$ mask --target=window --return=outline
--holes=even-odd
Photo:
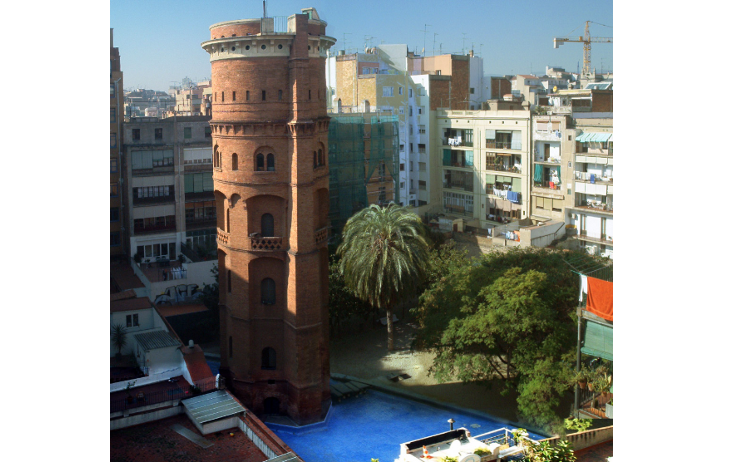
[[[174,185],[165,185],[161,186],[137,187],[132,189],[134,204],[138,202],[146,202],[139,200],[144,199],[163,197],[171,197],[174,201]],[[153,202],[152,200],[147,202]]]
[[[419,162],[418,164],[420,173],[421,172],[426,172],[427,170],[427,168],[426,163],[422,162]]]
[[[115,84],[110,84],[110,96],[111,98],[115,98],[116,94],[116,91]]]
[[[132,129],[132,138],[135,142],[136,141],[140,140],[140,129]]]
[[[419,180],[418,185],[419,190],[426,190],[426,181],[422,180]]]
[[[110,161],[110,173],[114,173],[118,171],[118,163],[117,159],[113,158],[111,158]]]
[[[226,101],[225,100],[224,98],[224,94],[223,90],[221,94],[222,98],[222,102]]]
[[[475,89],[474,88],[470,88],[469,92],[470,94],[474,94],[475,93]]]
[[[126,327],[135,327],[139,326],[138,314],[133,314],[131,315],[127,315],[126,318]]]
[[[262,101],[266,101],[266,91],[264,90],[262,90]]]
[[[206,173],[199,173],[185,174],[184,183],[185,193],[200,193],[214,190],[213,181],[213,177],[211,171]]]
[[[256,157],[256,163],[255,170],[258,171],[263,171],[265,170],[264,161],[264,155],[260,153]]]
[[[308,93],[308,100],[311,100],[311,91],[309,88]]]
[[[207,138],[211,138],[211,127],[205,127],[204,130],[204,137]]]
[[[400,186],[399,184],[400,189],[403,189],[401,190],[405,189],[405,182],[400,182]]]
[[[228,270],[227,273],[227,289],[228,293],[231,293],[232,291],[232,285],[231,270]]]
[[[399,171],[405,171],[405,164],[403,163],[402,162],[399,166]]]
[[[392,97],[393,95],[393,87],[389,86],[384,86],[383,89],[383,97]]]
[[[116,183],[111,183],[110,186],[110,197],[117,197],[118,195],[118,184]]]
[[[413,89],[410,88],[408,94],[409,94],[409,98],[412,98],[413,96]]]
[[[266,278],[261,281],[261,298],[262,304],[267,305],[274,305],[276,302],[275,285],[275,281],[270,278]]]
[[[414,163],[412,160],[410,163],[410,167],[409,171],[413,172],[414,170]]]
[[[261,218],[261,231],[260,233],[262,237],[274,237],[274,219],[272,215],[268,213],[264,213]]]
[[[404,144],[400,144],[399,149],[399,151],[403,152],[405,150],[405,146]]]
[[[267,162],[267,171],[275,171],[275,163],[274,156],[272,153],[268,153],[266,158]]]
[[[399,87],[399,95],[403,95],[403,87]]]
[[[116,109],[117,108],[114,107],[110,108],[110,123],[116,123],[117,116],[116,115]]]
[[[419,108],[419,112],[417,113],[421,114],[419,115],[424,114],[424,107],[422,106],[420,107]]]
[[[117,207],[112,207],[114,208],[110,208],[110,220],[111,222],[115,222],[119,221],[119,208]]]
[[[161,140],[162,138],[162,133],[163,129],[161,128],[155,128],[155,140]]]
[[[111,232],[110,235],[110,246],[112,247],[121,245],[120,244],[120,232]]]
[[[282,99],[282,90],[278,90],[278,100],[281,101]]]
[[[191,127],[185,127],[184,130],[184,138],[187,139],[191,139],[192,137],[192,131]]]
[[[246,94],[246,101],[249,101],[250,99],[250,93],[247,89]]]
[[[232,101],[236,101],[236,91],[232,91]]]
[[[425,134],[426,132],[425,125],[419,125],[419,134]]]
[[[262,369],[267,370],[276,370],[276,351],[272,348],[268,347],[262,350]]]
[[[399,107],[398,110],[399,114],[404,114],[404,107]]]
[[[379,186],[379,194],[378,201],[382,203],[386,201],[386,188],[385,186],[381,186],[380,188]]]
[[[200,202],[186,202],[185,207],[185,216],[186,224],[196,223],[211,222],[216,219],[216,210],[215,201],[204,201]],[[211,242],[215,243],[215,229],[210,232],[205,232],[209,230],[202,230],[198,231],[187,231],[188,240],[193,240],[196,244],[204,246]]]
[[[110,136],[110,148],[116,148],[117,146],[117,134],[115,133],[111,133]]]
[[[232,156],[232,170],[237,171],[238,169],[238,155],[235,153],[233,153]]]
[[[144,170],[159,167],[166,167],[174,165],[174,157],[173,150],[169,149],[170,150],[145,150],[135,151],[131,153],[131,160],[132,170]]]

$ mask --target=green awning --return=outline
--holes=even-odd
[[[612,135],[612,133],[603,133],[605,132],[598,133],[588,132],[584,132],[576,137],[576,141],[584,143],[587,142],[608,142]]]
[[[613,361],[613,328],[590,321],[586,320],[585,332],[583,344],[581,351],[582,353],[612,361]]]

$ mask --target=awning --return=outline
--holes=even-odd
[[[585,142],[608,142],[612,135],[612,133],[603,133],[605,132],[597,133],[589,132],[585,132],[577,136],[576,141],[584,143]]]
[[[590,321],[586,320],[585,332],[583,344],[581,352],[585,354],[613,361],[613,328]]]

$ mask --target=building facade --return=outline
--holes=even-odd
[[[329,119],[326,109],[325,58],[335,39],[325,35],[326,24],[312,7],[287,18],[287,32],[275,32],[273,17],[222,22],[210,27],[210,39],[201,45],[210,56],[212,79],[213,178],[217,213],[221,335],[221,371],[234,394],[258,414],[285,414],[299,425],[321,421],[330,408],[328,324],[328,250],[329,172],[327,161]]]
[[[212,177],[211,130],[207,116],[160,118],[155,117],[133,118],[124,124],[124,186],[125,220],[128,233],[127,251],[132,257],[138,254],[144,262],[160,259],[175,260],[187,245],[195,250],[199,247],[215,251],[216,227],[214,192]]]
[[[575,138],[575,146],[572,203],[567,204],[570,220],[567,222],[575,232],[575,236],[581,247],[589,253],[613,258],[613,196],[614,192],[613,177],[613,119],[609,113],[603,114],[593,113],[589,114],[579,113],[574,115],[574,127],[578,134]]]
[[[110,257],[125,255],[124,246],[125,238],[124,234],[122,200],[121,161],[122,127],[124,114],[123,109],[123,75],[121,71],[120,56],[118,48],[113,46],[113,31],[111,27],[110,33],[110,154]]]
[[[441,204],[443,213],[453,218],[463,216],[467,227],[491,229],[495,223],[512,221],[528,217],[530,190],[529,179],[530,114],[528,106],[520,101],[488,101],[494,109],[483,111],[471,111],[437,110],[437,133],[440,138],[435,154],[441,159],[441,165],[432,172],[437,181],[441,180]]]
[[[533,116],[532,129],[532,138],[533,142],[531,162],[532,166],[530,209],[530,217],[537,222],[565,221],[566,215],[567,195],[572,201],[573,191],[572,181],[574,168],[573,164],[575,149],[575,130],[568,128],[570,117],[561,115]]]

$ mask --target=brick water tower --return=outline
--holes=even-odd
[[[327,156],[329,118],[326,111],[325,58],[335,39],[325,35],[326,24],[313,7],[289,17],[281,27],[273,17],[222,22],[209,27],[211,39],[201,45],[211,56],[213,97],[212,106],[213,174],[217,211],[221,338],[221,370],[231,391],[259,415],[286,414],[301,426],[324,418],[330,404],[328,335],[328,248],[329,175]]]

